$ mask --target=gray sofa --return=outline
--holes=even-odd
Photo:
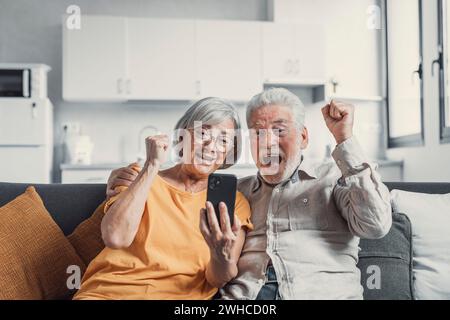
[[[361,271],[361,281],[364,288],[364,299],[414,299],[413,289],[412,260],[411,225],[408,218],[403,213],[393,213],[393,226],[387,236],[382,239],[374,240],[361,240],[358,266]],[[69,235],[82,221],[88,218],[105,198],[105,184],[43,184],[41,185],[34,185],[43,200],[46,207],[65,235]],[[427,193],[450,193],[450,183],[386,183],[389,189],[399,189],[409,191]],[[0,207],[24,192],[28,184],[0,183]],[[373,278],[378,271],[382,285],[376,285],[377,279]]]

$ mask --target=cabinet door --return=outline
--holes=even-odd
[[[199,96],[216,96],[233,100],[242,101],[246,101],[254,95],[262,90],[261,73],[261,23],[253,22],[221,21],[196,21],[196,49],[198,77],[200,89]]]
[[[126,35],[126,18],[95,16],[82,16],[80,29],[69,30],[63,22],[63,98],[70,100],[121,100],[125,99],[124,79],[126,74],[126,49],[125,45]]]
[[[106,183],[111,172],[112,171],[108,169],[90,170],[92,169],[86,170],[67,170],[62,170],[62,183]]]
[[[0,147],[0,164],[2,168],[0,171],[0,181],[4,182],[19,183],[50,183],[51,179],[51,157],[47,146],[17,146]]]
[[[7,145],[11,146],[18,145],[43,145],[48,143],[48,136],[51,135],[52,121],[52,109],[50,104],[45,101],[40,100],[36,101],[29,99],[20,99],[11,98],[10,101],[0,103],[0,146]]]
[[[176,99],[187,100],[194,98],[196,94],[195,51],[195,22],[187,20],[168,20],[133,18],[128,18],[128,78],[126,86],[130,99],[149,99],[172,100]]]
[[[320,26],[310,25],[294,25],[294,50],[295,54],[294,59],[294,73],[297,78],[307,81],[315,81],[322,82],[326,77],[325,57],[326,52],[325,43],[325,32]]]
[[[263,57],[263,76],[264,82],[268,82],[289,79],[295,77],[294,72],[294,59],[295,55],[294,50],[294,27],[292,24],[270,23],[263,23],[262,27]]]

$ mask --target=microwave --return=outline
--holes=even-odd
[[[23,98],[27,99],[42,98],[47,98],[47,73],[52,69],[48,66],[43,64],[34,64],[0,63],[0,98]]]

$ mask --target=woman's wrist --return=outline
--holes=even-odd
[[[211,259],[205,271],[205,275],[209,283],[215,287],[220,288],[237,276],[238,271],[236,263],[226,262],[221,262]]]
[[[223,266],[228,268],[229,267],[235,265],[237,265],[237,261],[236,261],[230,257],[226,257],[222,255],[217,255],[216,252],[211,252],[211,261],[215,263],[217,265]]]
[[[228,278],[233,278],[236,276],[237,270],[237,262],[232,259],[228,259],[215,257],[213,255],[211,256],[210,265],[213,266],[213,269],[219,269],[221,270],[223,275],[230,275],[226,277]]]
[[[158,171],[160,166],[160,164],[159,160],[155,159],[150,161],[148,160],[145,162],[144,167],[143,169],[147,171],[151,171],[155,170]]]
[[[142,185],[147,191],[150,186],[152,182],[154,177],[158,174],[159,170],[159,166],[160,167],[158,162],[150,162],[146,161],[144,164],[135,181],[137,185]]]

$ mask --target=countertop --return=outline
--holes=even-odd
[[[61,164],[60,167],[61,170],[111,170],[129,165],[129,163],[94,163],[89,165],[81,164]],[[403,166],[403,160],[383,159],[374,159],[369,161],[377,163],[381,167]],[[254,164],[237,164],[231,168],[240,169],[247,169],[254,168]],[[170,167],[170,164],[164,166],[166,167]],[[318,158],[316,162],[321,162]]]

